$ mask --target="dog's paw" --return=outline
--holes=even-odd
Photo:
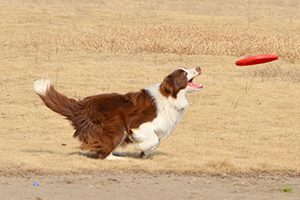
[[[140,158],[146,158],[148,155],[147,156],[143,150],[140,154]]]
[[[121,157],[113,155],[113,153],[109,154],[105,159],[106,160],[123,160],[126,158],[122,157]]]

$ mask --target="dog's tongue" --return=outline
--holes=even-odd
[[[203,88],[203,85],[199,84],[201,85],[197,85],[193,83],[193,79],[191,79],[188,83],[189,86],[197,89]]]

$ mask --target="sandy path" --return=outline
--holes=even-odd
[[[201,176],[173,175],[154,175],[139,173],[141,174],[113,173],[103,173],[95,175],[60,175],[38,176],[34,175],[25,177],[5,177],[1,176],[0,187],[0,193],[1,199],[53,199],[57,200],[70,199],[165,199],[224,199],[296,199],[300,199],[300,178],[290,178],[278,176],[270,176],[270,175],[254,177],[223,177]],[[294,192],[282,192],[281,190],[288,187],[292,188]],[[37,182],[40,186],[32,186]]]

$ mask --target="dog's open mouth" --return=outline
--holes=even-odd
[[[196,89],[200,89],[203,88],[203,85],[199,84],[201,85],[197,85],[193,83],[193,80],[195,78],[190,79],[188,82],[188,86]]]

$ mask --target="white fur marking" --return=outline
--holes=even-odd
[[[36,93],[40,95],[45,96],[47,91],[50,87],[51,83],[52,84],[50,80],[49,79],[45,79],[41,78],[43,79],[37,79],[34,83],[34,89]]]
[[[113,153],[111,153],[104,159],[107,160],[123,160],[126,158],[115,156],[114,157]]]

